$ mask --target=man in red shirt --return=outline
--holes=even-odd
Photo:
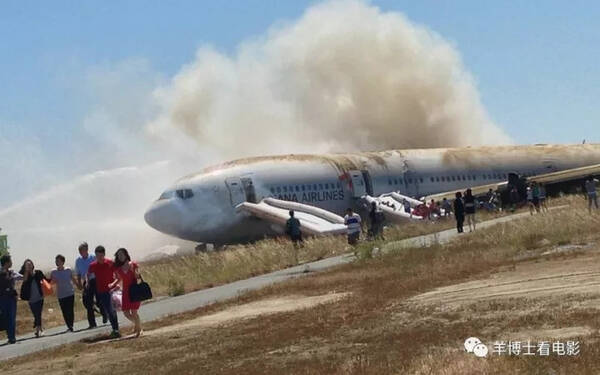
[[[111,338],[116,338],[120,337],[117,315],[112,305],[110,290],[109,286],[114,280],[114,271],[113,262],[109,259],[105,259],[105,248],[100,245],[95,250],[96,260],[91,263],[88,269],[88,279],[91,274],[95,275],[96,285],[97,299],[109,318],[112,328]]]

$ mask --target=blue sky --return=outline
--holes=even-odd
[[[53,162],[60,163],[69,158],[64,146],[79,130],[95,99],[85,88],[90,69],[134,59],[142,59],[157,78],[167,80],[193,60],[198,47],[208,44],[225,53],[233,54],[240,42],[262,35],[272,25],[298,18],[313,1],[264,1],[119,1],[63,1],[55,2],[5,1],[0,4],[0,32],[3,36],[0,46],[0,130],[6,140],[35,134],[43,155],[53,155]],[[503,128],[516,143],[563,142],[600,141],[598,129],[600,110],[595,101],[600,95],[600,72],[594,64],[599,60],[600,31],[595,16],[600,13],[600,4],[591,2],[570,2],[392,1],[372,1],[384,11],[400,11],[412,21],[433,30],[454,45],[461,55],[466,68],[474,77],[483,103],[493,121]]]
[[[156,1],[88,2],[70,1],[49,2],[7,1],[0,4],[0,32],[3,36],[0,46],[0,80],[3,88],[0,94],[0,121],[15,125],[34,128],[45,137],[49,147],[56,147],[64,135],[81,119],[86,103],[69,86],[69,76],[80,74],[89,66],[132,58],[147,58],[152,68],[168,77],[192,60],[197,47],[207,43],[223,51],[234,52],[237,43],[262,33],[277,21],[297,18],[311,2],[299,1],[178,1],[174,2]],[[594,100],[600,96],[600,72],[593,62],[600,60],[599,51],[600,33],[595,16],[600,14],[600,4],[592,2],[565,2],[395,1],[373,1],[383,10],[401,11],[412,21],[430,28],[455,45],[461,54],[466,68],[474,75],[483,102],[495,122],[501,125],[517,143],[550,142],[578,142],[585,138],[599,140],[597,129],[600,112]]]

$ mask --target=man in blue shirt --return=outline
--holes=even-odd
[[[80,255],[76,260],[75,265],[76,279],[78,288],[83,291],[82,296],[82,302],[87,311],[87,317],[89,325],[88,329],[97,328],[94,311],[94,302],[96,291],[95,284],[95,280],[92,275],[88,277],[89,281],[86,283],[86,276],[88,272],[89,266],[95,259],[95,255],[89,254],[88,244],[84,241],[78,248]],[[100,311],[103,318],[103,323],[107,323],[107,317],[101,306]]]

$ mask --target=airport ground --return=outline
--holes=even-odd
[[[125,373],[346,373],[369,374],[396,373],[438,374],[533,373],[595,374],[600,372],[598,338],[600,298],[599,215],[589,216],[581,197],[568,197],[555,202],[570,206],[548,213],[504,223],[463,236],[446,244],[420,248],[400,248],[333,269],[245,294],[237,299],[146,324],[146,335],[140,339],[109,342],[94,340],[69,345],[4,362],[0,366],[4,373]],[[582,343],[579,356],[494,356],[484,359],[465,353],[462,344],[468,336],[476,336],[485,341],[517,339],[577,340]],[[359,254],[369,255],[372,247],[384,248],[385,243],[364,243],[359,248]]]

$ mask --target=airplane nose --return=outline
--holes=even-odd
[[[149,226],[161,232],[172,235],[177,235],[183,230],[182,226],[183,222],[182,213],[175,203],[168,199],[155,201],[150,208],[144,213],[144,219]]]

